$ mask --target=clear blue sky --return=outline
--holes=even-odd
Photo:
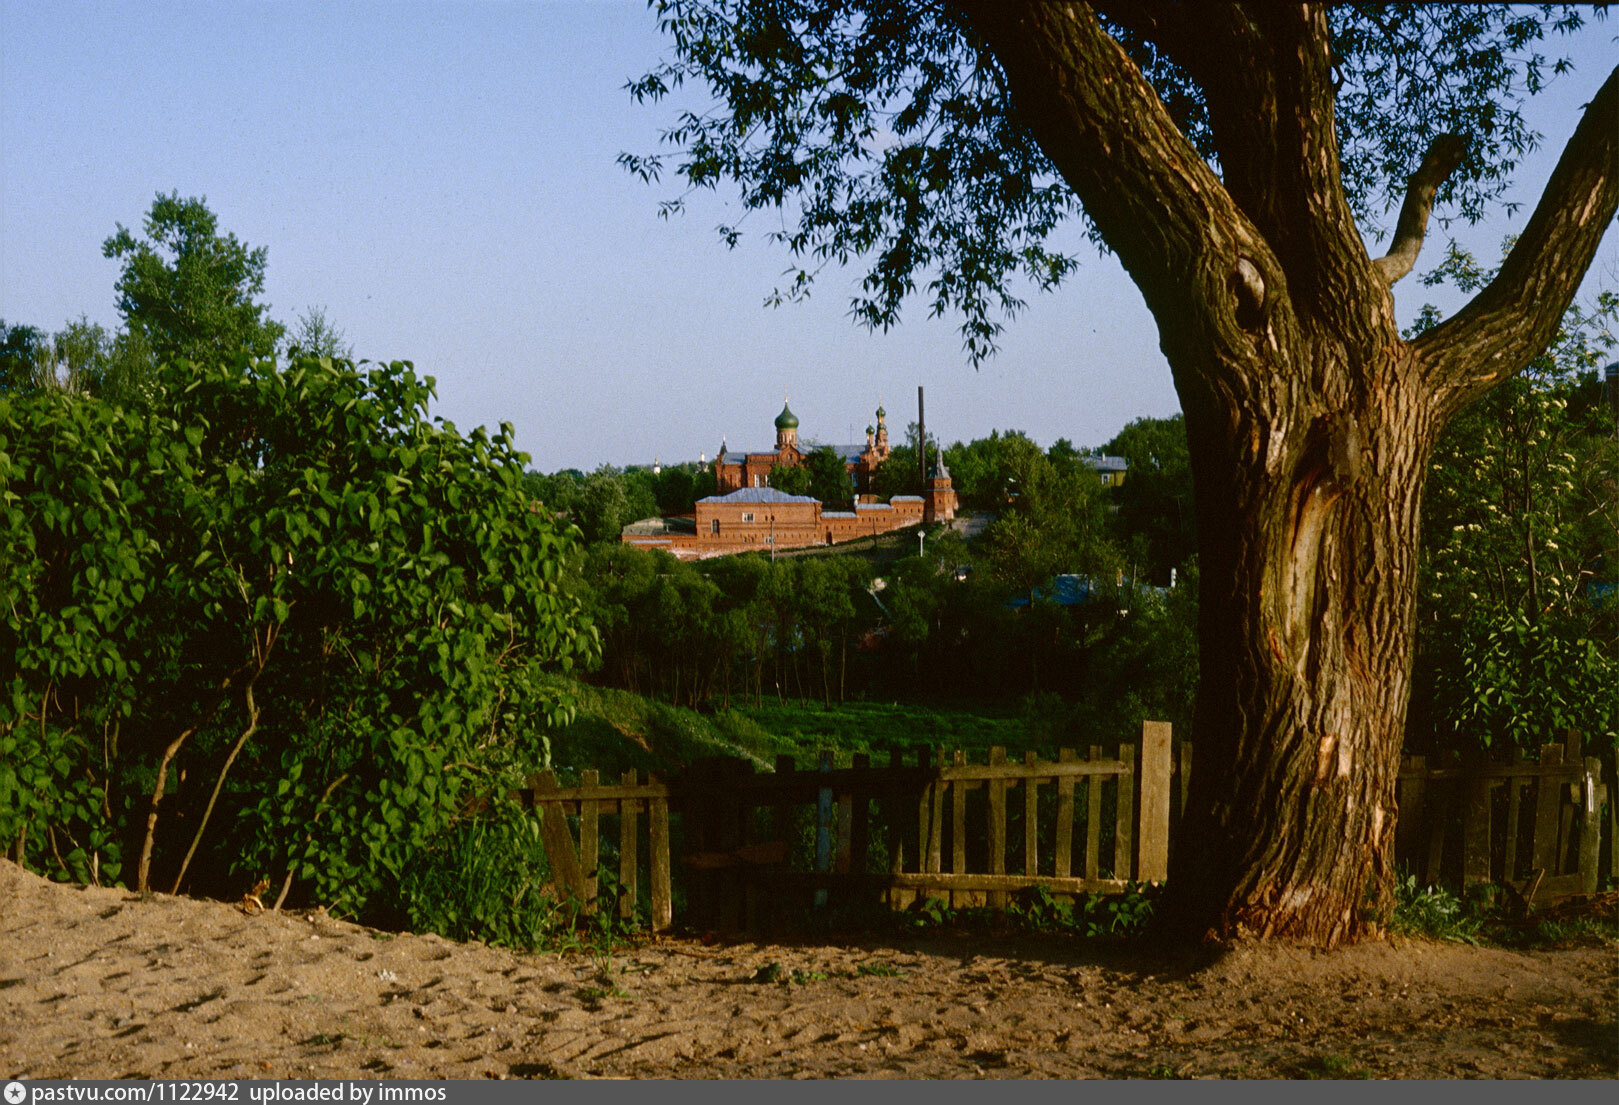
[[[949,442],[1016,427],[1040,440],[1100,445],[1131,419],[1179,409],[1151,318],[1116,262],[1088,254],[1077,277],[1010,325],[999,357],[978,371],[966,363],[954,324],[913,309],[891,334],[867,335],[844,314],[858,272],[824,274],[810,304],[767,310],[761,303],[789,259],[759,240],[727,252],[712,230],[732,218],[723,195],[697,197],[686,217],[660,222],[655,207],[674,187],[644,186],[614,165],[619,151],[651,152],[673,108],[634,106],[622,88],[666,51],[651,15],[639,0],[533,3],[113,3],[0,0],[0,318],[53,328],[82,313],[114,329],[116,265],[99,248],[118,222],[137,229],[157,191],[205,196],[225,228],[268,252],[267,303],[282,322],[321,304],[364,358],[409,360],[438,380],[438,413],[464,429],[509,421],[541,470],[712,457],[725,434],[733,447],[768,444],[785,389],[809,439],[856,441],[881,400],[897,433],[915,416],[916,386],[926,385],[929,428]],[[1526,219],[1553,158],[1616,55],[1612,22],[1565,42],[1578,67],[1536,103],[1546,152],[1520,176],[1521,212],[1466,231],[1465,241],[1487,257]],[[1619,249],[1610,230],[1592,278],[1619,285]],[[1410,278],[1397,289],[1403,317],[1434,295]]]

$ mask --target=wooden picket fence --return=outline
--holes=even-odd
[[[1582,735],[1571,730],[1562,744],[1544,744],[1533,762],[1516,749],[1503,761],[1480,756],[1430,763],[1421,756],[1405,757],[1399,779],[1400,818],[1396,830],[1396,856],[1426,884],[1508,886],[1529,905],[1543,905],[1569,895],[1594,893],[1598,888],[1603,806],[1609,797],[1598,758],[1582,756]]]
[[[678,776],[642,778],[634,771],[611,783],[586,770],[577,786],[561,786],[550,771],[535,776],[521,796],[541,812],[542,838],[556,886],[592,912],[600,905],[601,871],[615,872],[618,914],[634,917],[641,899],[640,872],[647,871],[651,925],[657,931],[672,925],[678,876],[689,923],[726,932],[768,929],[799,907],[881,903],[903,909],[920,898],[940,898],[956,906],[1005,906],[1012,895],[1037,885],[1056,895],[1120,892],[1132,882],[1158,882],[1167,876],[1173,777],[1170,725],[1148,721],[1138,745],[1122,744],[1116,751],[1060,749],[1056,760],[1008,761],[1004,748],[990,748],[986,763],[972,764],[964,750],[921,749],[910,766],[896,750],[885,767],[856,754],[847,766],[835,766],[830,753],[822,753],[816,770],[800,770],[790,758],[778,759],[775,772],[759,773],[749,761],[725,758],[700,761]],[[605,857],[604,840],[617,856]]]
[[[645,901],[654,931],[672,926],[678,896],[689,924],[722,932],[764,932],[804,908],[857,903],[903,909],[922,899],[940,899],[955,907],[1003,907],[1018,893],[1038,886],[1055,895],[1122,892],[1131,884],[1163,881],[1190,778],[1192,745],[1173,746],[1168,723],[1146,722],[1138,745],[1059,750],[1056,760],[1008,761],[1004,748],[991,748],[984,763],[971,763],[965,750],[921,749],[909,765],[897,750],[883,766],[858,753],[841,767],[824,751],[815,769],[802,769],[788,756],[762,774],[752,762],[726,757],[700,761],[676,776],[625,772],[617,782],[583,770],[578,785],[562,786],[550,771],[533,776],[519,796],[541,813],[541,835],[557,891],[596,911],[605,881],[617,899],[606,906],[632,919]],[[1505,884],[1534,905],[1597,889],[1602,807],[1608,797],[1597,759],[1581,757],[1577,733],[1562,745],[1544,745],[1537,760],[1427,762],[1421,757],[1404,758],[1398,784],[1397,859],[1429,884]]]

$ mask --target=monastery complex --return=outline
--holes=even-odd
[[[776,468],[805,466],[810,455],[798,443],[799,421],[786,404],[775,420],[776,438],[774,450],[732,452],[724,443],[712,464],[719,493],[696,502],[694,515],[642,520],[625,527],[620,538],[625,544],[662,549],[682,559],[699,559],[743,552],[827,545],[873,536],[916,525],[953,519],[958,502],[942,453],[938,452],[923,495],[895,495],[884,503],[871,493],[873,472],[891,453],[883,408],[878,407],[876,424],[867,428],[865,443],[832,447],[849,472],[856,493],[853,511],[828,510],[813,497],[787,494],[769,486],[770,473]]]

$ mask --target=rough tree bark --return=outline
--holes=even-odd
[[[1619,204],[1619,69],[1588,108],[1524,233],[1494,282],[1452,320],[1408,344],[1399,336],[1390,286],[1415,263],[1434,193],[1462,153],[1452,138],[1436,143],[1413,180],[1388,258],[1371,259],[1356,228],[1339,174],[1327,23],[1322,8],[1299,5],[1141,2],[1104,5],[1110,19],[1148,34],[1197,80],[1206,95],[1221,175],[1186,141],[1146,80],[1087,5],[958,0],[959,16],[1008,74],[1014,110],[1034,134],[1140,288],[1155,316],[1188,424],[1199,527],[1202,674],[1194,733],[1199,760],[1165,910],[1167,921],[1199,936],[1291,938],[1326,947],[1375,934],[1392,889],[1395,786],[1409,689],[1421,492],[1430,455],[1444,424],[1462,405],[1520,370],[1551,338]]]

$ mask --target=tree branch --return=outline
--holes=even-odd
[[[1453,411],[1520,371],[1550,342],[1619,207],[1619,71],[1616,67],[1592,100],[1560,159],[1529,222],[1494,279],[1461,312],[1414,340],[1411,350],[1424,361],[1441,411]]]
[[[1178,128],[1158,96],[1120,44],[1107,33],[1088,4],[1011,3],[1006,0],[954,0],[960,19],[981,41],[1007,74],[1013,108],[1078,197],[1104,241],[1120,258],[1157,318],[1193,321],[1203,350],[1196,359],[1205,365],[1242,363],[1250,357],[1251,348],[1222,348],[1239,329],[1213,316],[1234,310],[1229,286],[1240,257],[1247,257],[1280,302],[1280,266],[1212,169]]]
[[[1432,143],[1419,168],[1412,174],[1389,252],[1372,262],[1390,286],[1408,274],[1414,266],[1423,244],[1434,198],[1439,188],[1459,164],[1466,151],[1466,141],[1460,136],[1447,134],[1437,137]]]

